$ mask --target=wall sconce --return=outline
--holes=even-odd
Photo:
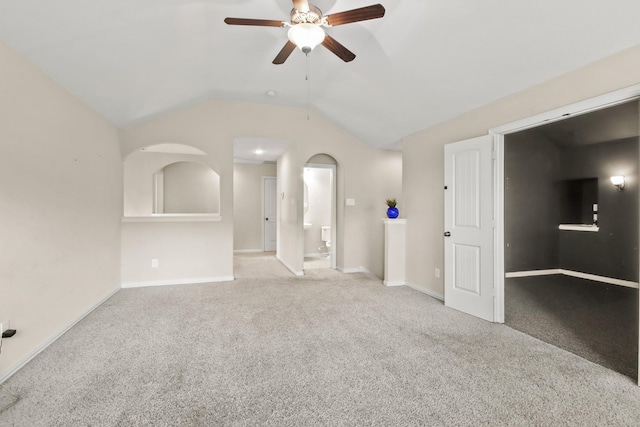
[[[616,187],[618,191],[622,191],[624,189],[625,185],[625,177],[623,176],[611,176],[610,179],[612,184]]]

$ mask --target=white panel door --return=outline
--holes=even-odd
[[[493,261],[494,224],[492,139],[489,135],[445,145],[445,225],[444,249],[445,253],[445,305],[489,321],[494,321],[494,286]]]
[[[265,177],[263,180],[263,206],[264,219],[263,223],[264,241],[264,251],[276,251],[277,235],[277,181],[275,177]]]

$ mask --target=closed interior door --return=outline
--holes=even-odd
[[[445,145],[445,235],[444,239],[445,259],[445,305],[489,321],[494,321],[494,305],[493,240],[494,236],[493,199],[492,139],[489,135]]]
[[[265,177],[263,180],[263,214],[264,251],[276,251],[277,235],[277,181],[275,177]]]

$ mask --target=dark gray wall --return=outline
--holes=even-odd
[[[556,186],[559,176],[562,152],[554,143],[534,132],[522,132],[505,136],[505,272],[559,268],[558,226],[560,219],[560,201]]]
[[[506,136],[505,142],[505,272],[559,268],[634,281],[638,281],[638,138],[565,148],[560,148],[537,132],[533,130]],[[565,193],[567,180],[597,178],[599,232],[559,231],[558,227],[564,211],[563,205],[568,199]],[[619,193],[608,180],[611,175],[626,175],[627,181],[625,190]],[[591,201],[582,201],[587,207]]]
[[[598,177],[598,225],[600,229],[597,233],[566,231],[559,231],[560,260],[560,268],[628,280],[638,281],[638,207],[639,203],[638,178],[638,137],[622,140],[565,149],[562,150],[562,174],[564,179]],[[620,192],[612,185],[609,178],[613,175],[624,175],[627,179],[624,191]]]

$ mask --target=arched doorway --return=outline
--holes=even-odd
[[[337,208],[336,197],[337,163],[333,157],[325,154],[319,154],[310,158],[304,167],[303,182],[304,191],[303,198],[304,257],[303,270],[326,268],[336,269],[336,240]]]

